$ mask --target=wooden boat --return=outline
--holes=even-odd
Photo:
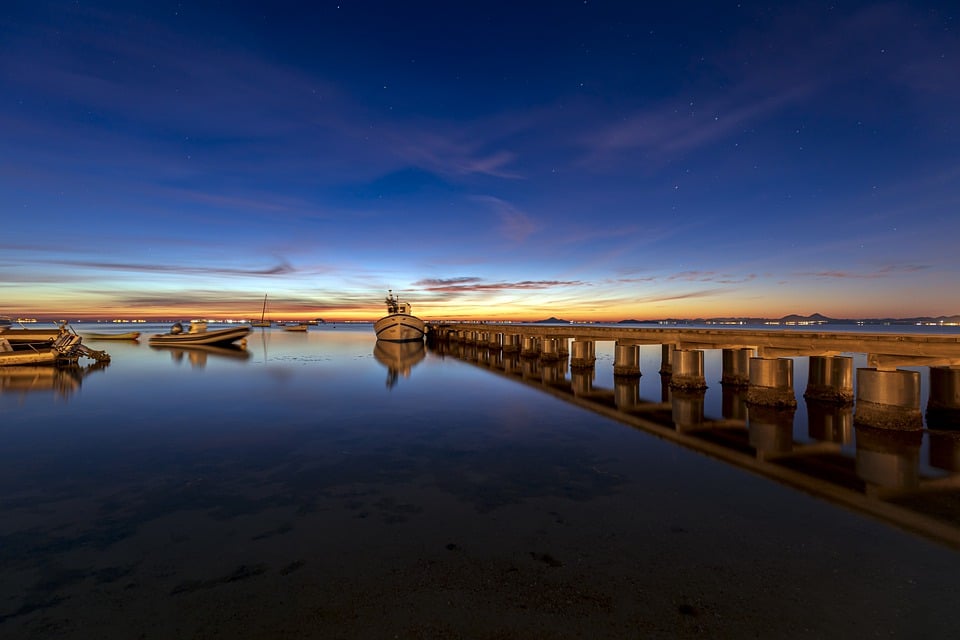
[[[170,344],[175,345],[218,345],[229,344],[245,338],[252,329],[246,325],[208,331],[206,321],[191,321],[188,331],[184,332],[181,323],[177,322],[172,327],[170,332],[165,334],[155,334],[149,338],[150,345]]]
[[[267,294],[265,294],[263,304],[261,316],[260,320],[249,323],[253,327],[270,327],[272,321],[265,319],[265,314],[267,299]]]
[[[26,343],[35,344],[52,343],[61,333],[61,327],[54,328],[30,329],[25,328],[17,329],[10,328],[0,332],[0,336],[8,341],[12,344],[21,344]]]
[[[388,290],[388,295],[385,301],[387,306],[388,314],[375,322],[374,327],[377,339],[392,342],[402,342],[423,340],[425,322],[412,314],[412,308],[409,303],[401,301],[392,294],[392,290]]]
[[[305,321],[301,323],[291,324],[285,324],[282,328],[286,331],[297,331],[304,332],[308,330],[309,326]]]
[[[138,340],[140,336],[140,332],[126,332],[122,333],[85,333],[82,335],[86,338],[97,340],[127,340],[134,341]]]

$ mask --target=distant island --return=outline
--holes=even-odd
[[[926,316],[905,318],[833,318],[817,313],[809,315],[792,314],[778,318],[748,317],[718,317],[689,319],[673,318],[647,319],[643,320],[629,319],[599,324],[647,324],[670,325],[761,325],[813,326],[822,325],[919,325],[960,326],[960,315],[930,317]],[[542,320],[533,321],[528,324],[583,324],[592,322],[572,321],[552,317]]]

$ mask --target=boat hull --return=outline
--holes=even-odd
[[[148,342],[152,345],[204,345],[229,344],[246,337],[251,331],[249,326],[241,326],[243,327],[228,328],[210,331],[159,334],[151,336]]]
[[[140,332],[128,332],[124,333],[85,333],[82,335],[86,338],[97,340],[138,340],[140,336]]]
[[[419,340],[423,340],[425,323],[421,319],[411,315],[398,313],[385,316],[375,322],[374,327],[377,339],[389,342],[409,342]]]

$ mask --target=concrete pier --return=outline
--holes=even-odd
[[[672,371],[673,353],[676,345],[664,343],[661,348],[662,352],[661,359],[661,367],[659,373],[666,375],[671,375]]]
[[[519,353],[521,350],[521,336],[518,334],[505,334],[503,338],[503,349],[505,353]]]
[[[796,407],[797,403],[796,397],[793,387],[793,361],[787,358],[774,358],[752,357],[750,361],[749,384],[746,401],[752,404],[775,407]]]
[[[589,340],[573,340],[571,345],[570,364],[572,368],[590,367],[594,367],[596,362],[595,347],[595,341]]]
[[[750,348],[738,348],[734,349],[722,349],[722,372],[721,383],[726,385],[739,386],[749,386],[749,369],[750,359],[754,354],[754,349]]]
[[[618,341],[615,346],[614,374],[618,376],[640,376],[640,347],[635,344],[622,344]]]
[[[555,361],[561,359],[560,346],[560,339],[553,337],[542,337],[540,356],[544,361]]]
[[[498,349],[503,347],[503,334],[498,332],[492,332],[488,334],[488,346],[493,349]]]
[[[703,390],[707,388],[704,375],[704,352],[700,350],[675,349],[672,355],[672,374],[670,382],[671,390]]]
[[[536,336],[525,336],[522,337],[522,346],[520,352],[522,357],[539,357],[541,349],[541,339]]]
[[[883,371],[871,368],[861,368],[856,371],[857,379],[856,404],[854,417],[855,425],[889,429],[912,430],[922,430],[923,421],[920,409],[920,372],[903,370]]]
[[[832,402],[840,404],[852,403],[854,399],[853,382],[853,358],[846,356],[810,356],[808,382],[803,397],[813,400]]]
[[[960,367],[931,367],[929,371],[930,375],[930,386],[926,412],[928,429],[960,430]]]

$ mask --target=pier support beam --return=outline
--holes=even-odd
[[[752,357],[750,361],[749,387],[747,393],[746,401],[751,404],[775,407],[796,407],[797,402],[793,386],[793,361],[788,358],[774,358]]]
[[[846,356],[809,356],[808,382],[803,396],[808,399],[841,404],[852,403],[854,399],[853,384],[853,358]]]
[[[493,349],[497,349],[502,348],[503,344],[503,334],[496,332],[489,333],[488,346]]]
[[[672,365],[673,359],[672,357],[675,350],[675,345],[671,344],[664,344],[662,346],[661,367],[659,373],[664,375],[668,375],[672,374]]]
[[[750,359],[754,353],[754,349],[750,348],[739,348],[735,349],[722,349],[722,372],[721,383],[726,385],[739,386],[749,386],[749,369]]]
[[[622,344],[618,341],[615,346],[614,373],[615,376],[631,376],[638,377],[641,375],[640,366],[640,349],[638,345],[634,344]]]
[[[560,349],[560,339],[553,337],[544,337],[542,340],[542,346],[540,354],[541,359],[548,361],[556,361],[561,358]]]
[[[523,336],[521,350],[520,352],[522,357],[538,357],[540,354],[541,346],[540,339],[535,336]]]
[[[927,408],[927,426],[931,429],[960,430],[960,367],[929,367],[930,387]]]
[[[589,340],[575,340],[571,344],[570,364],[571,368],[594,367],[596,361],[595,348],[595,341]]]
[[[857,379],[855,418],[855,424],[878,428],[908,430],[922,430],[922,417],[920,409],[920,372],[903,370],[883,371],[871,368],[861,368],[856,371]]]
[[[521,336],[518,334],[505,334],[503,341],[503,349],[505,353],[519,353],[521,350]]]
[[[704,375],[704,352],[700,350],[675,349],[672,355],[672,375],[669,387],[674,390],[703,390],[707,388]]]

